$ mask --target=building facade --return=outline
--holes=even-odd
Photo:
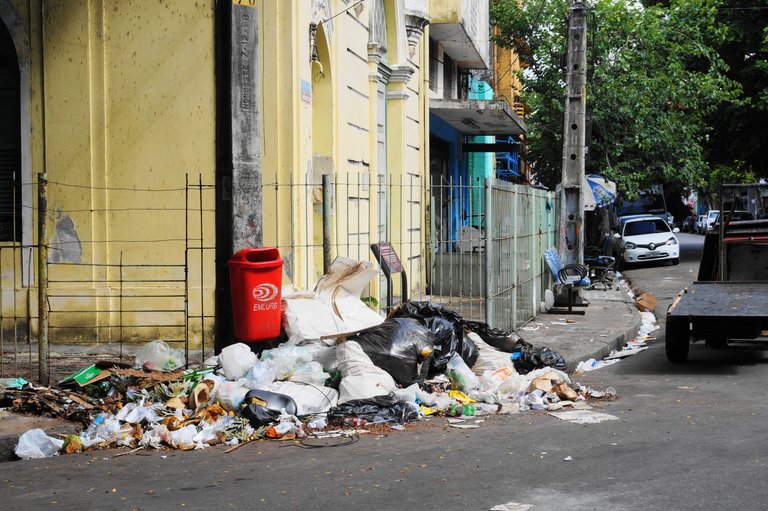
[[[423,283],[424,207],[429,151],[428,90],[428,3],[424,0],[293,0],[205,0],[194,2],[83,0],[0,0],[0,103],[4,113],[0,134],[0,301],[0,331],[32,337],[37,333],[38,247],[46,247],[51,341],[94,343],[160,338],[211,348],[213,337],[229,338],[228,257],[241,248],[277,245],[284,259],[284,283],[311,290],[329,259],[339,255],[371,261],[370,244],[388,240],[398,252],[414,288]],[[39,216],[38,186],[44,182],[48,211]],[[382,281],[365,291],[380,297]]]

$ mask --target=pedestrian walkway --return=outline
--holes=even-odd
[[[546,346],[559,352],[568,361],[568,371],[574,371],[579,362],[593,358],[598,360],[606,356],[613,350],[619,348],[636,335],[641,325],[641,316],[624,288],[609,291],[581,290],[581,296],[590,303],[588,307],[578,309],[586,311],[584,315],[541,314],[517,331],[522,338],[537,347]]]

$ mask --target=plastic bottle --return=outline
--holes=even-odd
[[[93,421],[85,431],[85,436],[89,438],[95,438],[98,429],[104,422],[107,416],[104,412],[95,417]]]

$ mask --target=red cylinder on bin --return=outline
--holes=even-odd
[[[248,248],[239,251],[229,260],[231,296],[235,337],[240,341],[253,342],[277,338],[280,334],[281,320],[282,269],[283,261],[277,248]]]

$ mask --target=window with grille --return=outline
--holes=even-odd
[[[434,40],[430,38],[429,41],[429,86],[430,90],[435,91],[437,90],[438,72],[438,49],[437,44]]]
[[[446,54],[444,54],[443,59],[443,89],[444,87],[443,96],[444,99],[451,99],[452,95],[454,75],[454,61]]]

